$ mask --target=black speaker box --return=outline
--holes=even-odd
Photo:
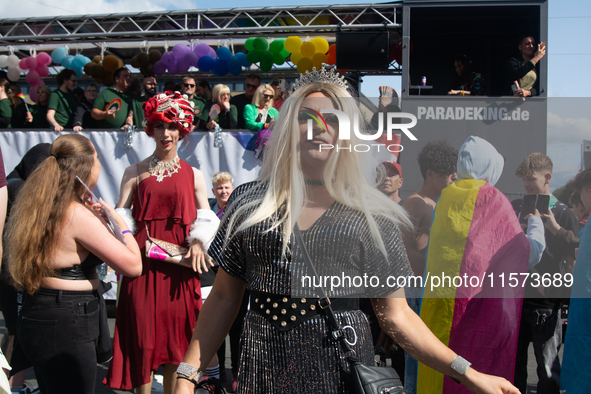
[[[390,63],[389,54],[389,32],[385,31],[361,31],[357,32],[338,32],[336,38],[336,63],[338,69],[361,70],[374,70],[387,69]]]

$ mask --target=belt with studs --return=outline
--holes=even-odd
[[[282,295],[252,291],[250,297],[250,311],[261,315],[273,326],[278,330],[282,332],[288,331],[305,321],[320,314],[324,314],[323,308],[319,303],[319,298],[293,298]],[[357,298],[336,298],[330,300],[333,311],[354,310],[359,309],[359,303]]]

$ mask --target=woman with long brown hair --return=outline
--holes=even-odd
[[[18,102],[14,92],[11,91],[9,81],[3,78],[0,78],[0,128],[11,128],[10,124],[12,119],[13,109],[16,108]]]
[[[95,267],[104,261],[124,276],[138,276],[141,272],[141,258],[139,248],[125,222],[110,205],[103,202],[105,208],[121,229],[126,244],[119,241],[108,228],[104,219],[105,213],[99,204],[88,204],[88,193],[77,177],[92,189],[97,183],[101,168],[95,148],[88,138],[78,135],[63,135],[51,144],[50,154],[27,179],[12,210],[8,227],[8,242],[11,274],[17,286],[23,289],[24,295],[23,305],[17,326],[17,337],[28,359],[32,362],[42,393],[94,392],[99,332],[104,303],[97,291],[99,280]]]

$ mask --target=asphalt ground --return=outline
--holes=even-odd
[[[126,394],[134,391],[118,390],[109,388],[101,383],[107,372],[108,365],[97,364],[97,378],[95,394]],[[537,379],[535,358],[532,345],[530,343],[528,359],[528,389],[526,394],[537,394],[536,386],[538,379]],[[228,338],[226,338],[226,374],[230,380],[232,376],[230,361],[229,345]],[[163,393],[162,387],[158,380],[161,382],[161,371],[158,371],[155,377],[156,382],[153,384],[152,393]],[[31,368],[27,371],[27,375],[25,383],[29,386],[37,386],[33,369]],[[6,328],[3,316],[0,311],[0,337],[4,334]],[[115,318],[110,318],[109,323],[111,338],[114,332]],[[231,380],[224,383],[226,389],[230,394]],[[559,356],[562,363],[563,347],[561,347]]]

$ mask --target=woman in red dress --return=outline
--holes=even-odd
[[[123,279],[120,290],[114,339],[114,356],[104,382],[111,387],[127,390],[135,388],[137,393],[149,393],[154,371],[164,364],[164,393],[173,393],[176,369],[188,347],[202,302],[199,275],[211,263],[205,254],[207,239],[192,239],[191,226],[198,216],[201,220],[209,210],[205,180],[202,172],[179,159],[177,153],[177,142],[191,131],[194,115],[193,104],[177,92],[173,95],[160,94],[144,103],[146,133],[155,138],[156,148],[153,155],[126,169],[122,181],[117,209],[126,208],[138,225],[134,236],[142,248],[143,271],[141,276],[132,280]],[[145,246],[148,236],[175,244],[189,247],[189,251],[178,264],[145,257]]]

